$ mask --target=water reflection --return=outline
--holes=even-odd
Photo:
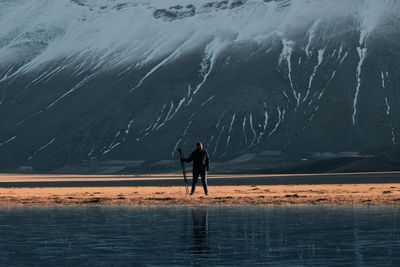
[[[310,265],[327,266],[347,265],[352,266],[400,266],[400,207],[346,208],[310,207],[306,208],[212,207],[193,208],[187,207],[160,207],[138,208],[92,207],[51,207],[47,208],[21,207],[0,207],[0,266],[42,265],[137,266],[188,266],[192,265],[215,266],[263,265],[284,266]]]
[[[208,237],[209,233],[208,224],[208,209],[204,208],[199,210],[193,209],[191,211],[192,220],[193,234],[193,245],[191,251],[195,254],[202,255],[200,256],[204,258],[208,258],[208,254],[210,249],[209,246],[209,241]]]

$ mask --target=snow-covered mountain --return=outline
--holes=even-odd
[[[87,160],[158,160],[175,158],[178,146],[190,151],[198,139],[203,141],[213,159],[228,159],[246,153],[265,151],[360,152],[382,151],[398,146],[400,130],[400,0],[224,0],[220,1],[192,0],[51,0],[41,1],[19,0],[0,0],[0,153],[1,169],[28,165],[47,170]]]

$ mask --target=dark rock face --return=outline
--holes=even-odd
[[[224,9],[228,8],[228,3],[230,2],[226,1],[223,1],[219,2],[210,2],[203,5],[203,7],[208,8]]]
[[[154,18],[158,19],[162,19],[166,21],[172,21],[178,19],[183,19],[189,17],[191,17],[195,15],[196,11],[195,7],[193,5],[189,5],[185,7],[185,8],[180,5],[176,5],[178,6],[173,6],[168,9],[157,9],[153,14]]]
[[[213,160],[228,160],[246,153],[261,153],[265,151],[339,153],[347,151],[374,153],[397,147],[399,131],[400,88],[400,37],[397,17],[400,4],[385,2],[377,8],[358,1],[352,4],[340,0],[333,9],[330,1],[229,1],[212,2],[199,6],[180,3],[164,9],[150,4],[125,7],[125,3],[114,4],[121,10],[84,4],[78,7],[58,2],[38,7],[26,20],[34,26],[28,27],[19,20],[14,20],[14,28],[0,35],[0,48],[5,59],[0,66],[0,170],[16,169],[22,166],[33,166],[34,170],[45,171],[90,160],[149,161],[171,160],[177,157],[176,149],[180,147],[189,153],[197,140],[203,141]],[[51,18],[47,24],[41,24],[35,12],[58,7],[65,4],[64,19]],[[24,10],[22,5],[0,4],[13,15],[16,9]],[[112,27],[106,27],[117,10],[121,20]]]

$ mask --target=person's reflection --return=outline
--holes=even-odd
[[[194,254],[198,254],[202,257],[208,257],[209,251],[209,243],[208,236],[209,232],[208,225],[208,209],[193,209],[192,211],[193,229],[193,244],[192,251]]]

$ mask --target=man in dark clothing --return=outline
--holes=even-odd
[[[193,174],[192,187],[190,195],[194,194],[196,184],[198,180],[198,177],[200,174],[205,194],[208,195],[207,182],[207,173],[209,170],[209,156],[207,152],[203,148],[203,146],[201,142],[197,142],[196,147],[197,145],[197,149],[192,152],[189,158],[185,159],[181,157],[181,161],[185,162],[189,162],[193,161]]]

